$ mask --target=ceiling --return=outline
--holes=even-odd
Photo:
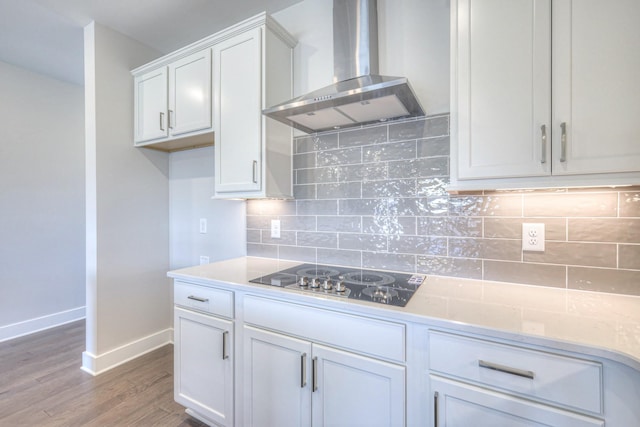
[[[141,42],[165,54],[216,32],[226,27],[263,11],[274,13],[303,0],[56,0],[0,0],[0,60],[71,83],[83,84],[83,27],[93,20]]]

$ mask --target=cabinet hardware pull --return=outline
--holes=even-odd
[[[173,129],[174,126],[173,125],[174,117],[173,119],[174,114],[173,110],[168,110],[168,127],[171,129]]]
[[[253,183],[257,183],[258,182],[257,177],[257,169],[258,163],[255,159],[253,162]]]
[[[222,335],[222,359],[225,360],[229,358],[229,355],[227,351],[227,343],[229,331],[224,331]]]
[[[534,372],[526,370],[523,370],[489,362],[481,360],[478,361],[478,367],[485,368],[505,373],[530,379],[534,379]]]
[[[159,115],[159,124],[160,130],[164,131],[165,130],[163,126],[164,124],[164,112],[160,112]]]
[[[307,377],[306,366],[307,355],[308,354],[304,353],[301,356],[301,388],[302,388],[306,387],[307,383],[306,378]]]
[[[191,295],[187,297],[189,299],[204,303],[209,301],[209,299],[205,298],[198,297],[193,295]]]
[[[561,126],[561,153],[560,162],[566,162],[567,139],[566,128],[566,122],[562,122],[560,126]]]
[[[547,142],[546,125],[543,124],[541,127],[541,146],[542,144],[541,151],[541,162],[542,164],[546,163],[546,150]]]
[[[317,367],[318,361],[316,356],[312,360],[312,392],[314,392],[318,390],[317,377]]]
[[[438,427],[438,403],[439,393],[436,391],[434,394],[434,427]]]

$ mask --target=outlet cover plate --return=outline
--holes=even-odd
[[[543,252],[545,249],[545,223],[522,223],[522,251],[532,251]]]

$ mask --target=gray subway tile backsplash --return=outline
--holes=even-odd
[[[360,182],[347,182],[345,183],[337,183],[317,184],[316,193],[318,199],[358,199],[362,196],[363,188],[362,190],[363,184]]]
[[[366,145],[367,146],[374,144],[383,143],[388,141],[388,126],[372,126],[359,129],[343,131],[339,133],[339,144],[340,148]]]
[[[622,269],[629,269],[640,270],[640,245],[619,245],[619,263],[618,267]]]
[[[417,157],[450,156],[450,140],[448,136],[442,136],[444,137],[426,138],[417,140]]]
[[[358,216],[317,216],[317,231],[355,232],[361,232],[362,228],[362,217]]]
[[[340,250],[317,248],[317,263],[324,264],[334,264],[348,266],[360,266],[361,264],[362,252],[353,250]]]
[[[247,254],[300,261],[392,270],[554,287],[640,295],[640,186],[621,189],[545,189],[521,191],[482,191],[451,195],[446,191],[449,180],[449,115],[443,115],[294,138],[294,200],[250,200],[247,205]],[[545,223],[546,252],[521,252],[522,222]],[[271,219],[281,220],[281,239],[270,238]]]
[[[371,145],[364,147],[362,152],[363,156],[363,162],[368,163],[395,160],[412,159],[416,158],[416,141],[409,141],[407,142],[402,142],[381,144]]]
[[[365,164],[342,166],[337,169],[338,180],[341,182],[350,181],[358,181],[364,182],[387,179],[388,175],[388,167],[387,163],[369,163]]]
[[[640,217],[640,191],[625,191],[620,193],[619,202],[619,217]]]
[[[314,232],[298,231],[297,234],[297,245],[300,246],[312,247],[321,248],[337,248],[337,233],[323,232]]]

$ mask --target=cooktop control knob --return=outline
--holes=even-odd
[[[309,285],[309,281],[308,277],[304,276],[300,277],[300,278],[298,283],[300,287],[306,287]]]
[[[330,280],[332,279],[326,279],[323,284],[323,290],[328,291],[332,289],[333,287],[333,282]]]
[[[347,288],[346,287],[343,279],[342,276],[340,276],[338,281],[336,282],[334,287],[336,292],[345,292]]]
[[[321,280],[319,278],[316,278],[312,279],[310,287],[314,289],[316,289],[320,287]]]

